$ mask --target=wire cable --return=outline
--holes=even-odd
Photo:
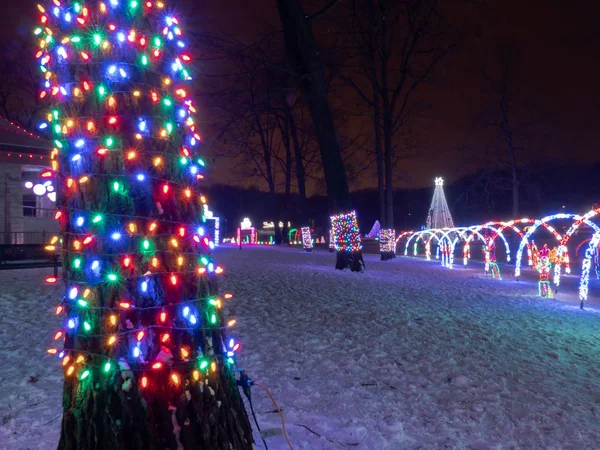
[[[262,383],[253,382],[253,385],[255,385],[260,387],[266,391],[268,395],[271,399],[279,414],[281,418],[282,424],[282,428],[284,436],[290,449],[290,450],[294,450],[294,448],[291,443],[286,431],[285,422],[284,416],[280,408],[275,399],[271,393],[268,389],[268,388],[261,384]]]
[[[261,438],[265,447],[265,450],[268,450],[268,446],[262,433],[262,431],[257,420],[257,419],[253,406],[253,404],[250,396],[248,399],[252,415],[258,431]]]

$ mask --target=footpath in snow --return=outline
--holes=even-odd
[[[296,449],[480,449],[511,448],[530,449],[600,449],[600,283],[594,278],[590,283],[590,311],[578,310],[575,277],[566,277],[556,299],[539,299],[534,273],[528,273],[516,283],[502,266],[504,282],[483,277],[480,264],[449,270],[432,261],[404,257],[380,263],[375,255],[365,255],[367,273],[358,274],[333,270],[334,255],[322,251],[307,255],[297,250],[259,247],[239,249],[220,247],[215,256],[225,268],[221,289],[235,293],[225,309],[239,320],[235,330],[243,345],[238,362],[252,378],[270,388],[285,414],[288,433]],[[55,449],[60,429],[62,374],[58,363],[44,352],[58,324],[52,310],[61,295],[61,288],[45,285],[43,280],[52,270],[0,271],[0,449]],[[280,426],[279,418],[264,391],[254,387],[253,398],[261,428],[271,434]],[[281,434],[266,438],[271,450],[288,448]],[[258,449],[263,444],[256,433]]]

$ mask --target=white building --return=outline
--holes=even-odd
[[[52,147],[50,142],[0,117],[0,211],[2,215],[0,222],[0,244],[45,244],[50,236],[56,233],[59,229],[58,223],[53,219],[54,203],[50,198],[55,198],[54,187],[41,177],[41,173],[50,167],[49,155]],[[37,195],[33,191],[34,186],[37,193],[44,195]],[[42,189],[45,182],[46,186]]]

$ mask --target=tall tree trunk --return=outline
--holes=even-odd
[[[517,170],[516,161],[513,154],[512,171],[512,217],[515,218],[519,217],[519,188],[518,175]]]
[[[292,164],[292,155],[290,139],[289,128],[289,124],[285,124],[283,132],[282,140],[285,148],[285,178],[284,193],[286,200],[290,198],[289,197],[291,192]]]
[[[299,86],[310,112],[320,151],[327,190],[330,211],[334,213],[346,212],[351,208],[351,204],[345,170],[330,108],[327,99],[327,93],[324,75],[324,69],[319,57],[319,50],[313,36],[311,21],[307,16],[298,0],[277,0],[277,6],[283,29],[286,49],[289,58],[300,80]],[[361,252],[337,251],[336,268],[342,269],[348,267],[355,271],[360,271],[364,266]]]
[[[393,189],[393,157],[392,153],[393,149],[392,141],[393,133],[393,107],[390,102],[389,96],[388,77],[388,69],[389,55],[385,44],[387,41],[387,26],[385,18],[385,11],[382,11],[383,16],[382,21],[381,38],[383,43],[382,47],[381,76],[381,92],[383,107],[383,123],[384,145],[385,180],[386,196],[386,228],[394,228]]]
[[[288,118],[290,130],[290,134],[292,142],[294,154],[295,167],[298,189],[300,204],[300,212],[303,216],[306,212],[306,178],[303,158],[297,134],[297,129],[294,118],[289,108],[285,108]]]
[[[383,153],[381,137],[381,122],[380,99],[377,84],[376,58],[375,41],[376,10],[372,0],[369,1],[370,15],[370,43],[369,47],[370,53],[370,69],[371,83],[373,95],[373,114],[375,141],[376,163],[378,188],[379,208],[380,223],[382,228],[387,228],[386,211],[386,204],[384,178],[384,168]]]
[[[277,0],[277,7],[283,27],[286,50],[300,80],[299,86],[309,108],[320,150],[330,209],[334,213],[347,211],[351,206],[348,186],[341,152],[335,131],[332,114],[327,99],[327,93],[324,75],[324,69],[319,57],[319,50],[315,42],[311,24],[298,0]]]

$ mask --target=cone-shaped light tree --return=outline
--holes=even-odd
[[[59,449],[249,449],[252,445],[251,429],[234,377],[234,354],[240,345],[225,332],[236,321],[225,316],[222,308],[227,296],[219,297],[215,280],[223,270],[211,257],[212,239],[205,231],[203,180],[202,138],[194,120],[195,109],[189,90],[192,68],[178,19],[161,0],[114,0],[96,1],[50,0],[38,6],[40,23],[35,32],[39,45],[36,57],[43,76],[41,95],[51,104],[46,121],[40,125],[53,135],[52,170],[44,175],[56,178],[59,193],[55,218],[60,221],[63,280],[66,294],[55,310],[64,326],[55,333],[56,346],[48,351],[60,359],[65,375],[62,426]]]

